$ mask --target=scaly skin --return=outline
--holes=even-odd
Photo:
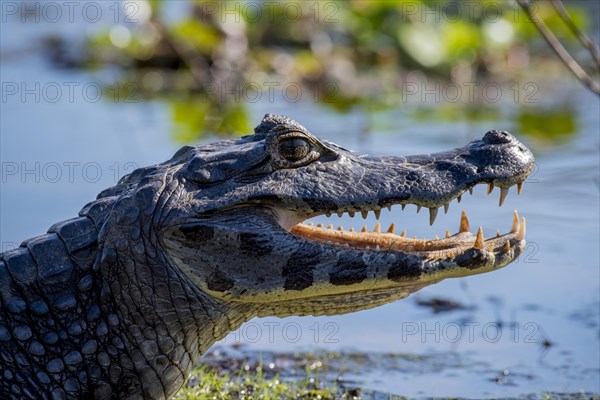
[[[510,233],[491,239],[471,235],[465,215],[458,233],[439,240],[413,240],[391,233],[335,231],[303,224],[304,220],[321,214],[366,212],[397,204],[413,204],[430,208],[433,222],[437,210],[480,182],[502,188],[502,193],[528,176],[534,165],[533,155],[509,133],[494,131],[460,149],[430,155],[376,158],[354,153],[312,136],[304,127],[284,117],[267,115],[250,137],[182,148],[168,162],[134,171],[83,208],[78,217],[52,226],[47,234],[25,241],[20,248],[0,254],[0,398],[170,398],[181,388],[196,359],[217,340],[255,316],[321,315],[353,312],[391,302],[445,278],[465,276],[494,270],[511,262],[524,248],[525,223],[516,220]]]

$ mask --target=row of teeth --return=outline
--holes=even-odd
[[[372,210],[364,210],[360,212],[363,219],[367,219],[369,211],[371,211],[375,214],[375,218],[379,220],[381,213],[381,208],[376,208]],[[500,191],[499,206],[502,206],[509,192],[509,187],[500,187]],[[433,225],[436,219],[438,212],[438,208],[429,208],[430,219],[429,220],[430,225]],[[518,195],[522,192],[523,181],[516,184]],[[495,186],[491,183],[488,183],[487,195],[491,194]],[[444,205],[444,213],[447,213],[449,208],[450,202],[445,204]],[[354,217],[356,213],[355,211],[348,211],[349,217]],[[462,194],[456,197],[457,203],[461,203]],[[345,212],[341,211],[337,213],[338,217],[342,217]],[[417,205],[417,212],[418,214],[423,206]],[[471,186],[468,190],[471,195],[473,194],[473,189]],[[402,210],[404,210],[407,204],[401,204]],[[333,213],[326,213],[326,217],[330,217]],[[390,212],[392,207],[391,205],[386,207]]]
[[[526,231],[526,222],[524,217],[519,221],[518,211],[514,211],[512,227],[510,233],[514,235],[514,239],[519,241],[524,239]],[[362,227],[361,234],[380,234],[382,233],[394,235],[395,233],[395,225],[393,222],[385,232],[381,232],[381,224],[377,222],[372,232],[368,232],[366,225]],[[468,219],[466,213],[462,211],[459,230],[455,235],[470,233],[470,229]],[[479,226],[473,248],[481,250],[485,247],[485,240],[482,227]],[[334,230],[332,223],[325,228],[323,224],[318,224],[315,228]],[[504,251],[508,252],[510,248],[510,239],[504,244]],[[396,235],[400,238],[406,238],[406,229],[400,235]],[[396,250],[397,243],[393,243],[388,250]],[[452,236],[449,230],[447,230],[444,238],[449,238]],[[313,227],[314,223],[311,222],[299,225]],[[336,230],[342,232],[346,232],[340,225]],[[347,232],[355,232],[354,228],[350,228]],[[497,231],[497,238],[501,236],[500,231]],[[374,250],[381,250],[378,244]],[[435,240],[440,240],[436,234]],[[416,236],[412,239],[418,240]],[[347,244],[345,246],[350,247]]]

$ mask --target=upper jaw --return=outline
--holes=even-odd
[[[434,223],[439,207],[447,208],[452,200],[460,201],[462,195],[478,184],[488,185],[490,192],[495,186],[500,189],[500,206],[504,201],[511,187],[517,185],[519,193],[523,182],[534,168],[534,158],[530,151],[507,132],[490,131],[480,140],[474,141],[461,148],[439,153],[401,157],[372,157],[337,149],[338,154],[337,163],[318,162],[298,172],[298,185],[303,188],[289,198],[286,205],[273,204],[293,211],[302,217],[340,213],[361,213],[373,211],[377,214],[381,209],[398,204],[404,206],[408,204],[429,208],[431,216],[430,223]]]

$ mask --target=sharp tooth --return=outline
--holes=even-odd
[[[307,224],[308,226],[312,226],[315,224],[312,222],[308,222]]]
[[[523,186],[523,182],[520,182],[517,184],[517,188],[518,194],[521,194]]]
[[[361,228],[361,232],[367,232],[367,228],[366,225],[363,225],[362,230]]]
[[[460,196],[457,196],[457,202],[460,203],[461,201],[462,195],[458,195]]]
[[[343,212],[337,212],[338,217],[342,218],[341,217],[343,216]]]
[[[510,240],[507,240],[507,241],[503,247],[503,251],[506,253],[508,253],[510,250]]]
[[[405,238],[407,234],[407,231],[405,230],[403,230],[400,236],[403,238]]]
[[[354,228],[352,226],[349,230],[349,232],[355,232]]]
[[[343,231],[343,227],[342,226],[338,226],[337,230],[339,231]]]
[[[378,233],[380,232],[381,224],[378,222],[377,222],[373,231],[374,232]]]
[[[402,210],[404,210],[406,206],[406,204],[402,204],[401,207]]]
[[[375,248],[376,251],[380,251],[381,250],[379,245],[377,244]]]
[[[434,236],[435,240],[439,240],[439,239],[438,235],[436,235]]]
[[[392,211],[392,206],[390,205],[387,206],[388,211],[392,212],[390,211]]]
[[[415,236],[414,234],[413,239],[416,240],[417,238],[416,234]]]
[[[323,224],[321,223],[320,223],[316,226],[319,228],[323,228]]]
[[[455,257],[455,255],[453,251],[450,251],[449,256],[449,258],[454,259]]]
[[[513,216],[513,221],[510,233],[517,233],[519,228],[519,217],[517,212],[515,209]]]
[[[378,221],[379,219],[381,214],[381,210],[379,209],[380,210],[376,210],[374,211],[375,217]]]
[[[444,205],[444,213],[447,214],[449,207],[449,205],[451,204],[447,203],[445,204]]]
[[[521,219],[521,222],[519,226],[519,230],[515,238],[518,240],[523,240],[525,236],[526,230],[526,224],[525,219],[523,216]]]
[[[459,229],[459,233],[463,233],[470,232],[469,222],[468,221],[466,213],[463,211],[462,211],[460,224]]]
[[[333,225],[331,224],[330,223],[327,227],[327,229],[333,229]]]
[[[398,246],[396,242],[392,242],[392,243],[389,248],[390,251],[394,251],[397,250]]]
[[[355,216],[355,212],[354,211],[350,211],[349,213],[348,211],[349,216],[353,218]]]
[[[393,234],[395,230],[395,225],[393,222],[389,227],[387,231],[387,233],[389,233]]]
[[[479,227],[477,234],[476,239],[474,243],[473,248],[480,250],[482,250],[484,247],[484,242],[483,231],[481,227]]]
[[[437,208],[429,208],[430,218],[430,225],[433,225],[437,216],[438,210]]]
[[[417,205],[417,211],[415,212],[419,213],[422,207],[423,206]]]
[[[370,246],[366,246],[365,249],[366,250],[370,250],[371,249]]]
[[[368,215],[368,211],[361,211],[361,215],[363,219],[366,219]]]
[[[491,194],[494,188],[494,185],[492,183],[488,183],[488,186],[487,193],[489,196],[490,192]]]
[[[470,194],[472,195],[473,193],[473,188],[472,187],[468,189]]]
[[[499,237],[501,236],[501,234],[500,230],[497,230],[496,236]]]
[[[350,248],[350,245],[348,243],[344,243],[343,247],[348,248]]]
[[[499,206],[502,206],[503,202],[504,202],[509,190],[509,188],[504,188],[504,187],[500,189],[500,195]]]
[[[329,212],[328,211],[325,215],[327,216],[325,217],[331,217],[331,213]]]
[[[446,238],[450,238],[451,235],[449,230],[446,230],[445,236]]]

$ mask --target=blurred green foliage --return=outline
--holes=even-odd
[[[211,132],[219,135],[226,136],[231,135],[232,132],[247,133],[250,125],[243,104],[239,103],[227,103],[217,110],[215,102],[208,101],[198,96],[180,99],[170,99],[171,113],[175,128],[175,139],[181,142],[193,142],[198,136],[199,132]]]
[[[196,0],[185,3],[154,0],[136,2],[147,8],[146,17],[136,23],[112,27],[110,31],[91,38],[88,43],[90,66],[113,64],[124,68],[123,80],[135,82],[143,97],[165,96],[171,106],[177,140],[190,141],[206,132],[225,135],[248,133],[250,128],[245,104],[259,100],[295,102],[294,91],[302,93],[300,101],[311,100],[346,113],[359,107],[367,112],[416,104],[416,118],[432,114],[424,110],[432,105],[426,96],[414,96],[407,102],[407,87],[419,87],[421,92],[429,90],[431,81],[461,85],[471,82],[492,82],[509,83],[542,71],[541,63],[556,62],[525,13],[515,3],[502,0],[484,0],[477,2],[441,0],[388,1],[384,0],[314,1],[295,1],[287,0],[263,2]],[[462,95],[457,97],[442,96],[441,101],[433,101],[433,106],[442,117],[476,119],[497,114],[499,103],[485,102],[481,95],[468,98]],[[575,38],[552,8],[550,2],[536,1],[534,11],[564,42],[576,44]],[[551,129],[565,129],[564,134],[574,131],[567,112],[552,113],[553,118],[567,118],[552,124]],[[585,30],[588,23],[585,10],[569,5],[568,10],[575,23]],[[549,120],[531,121],[534,113],[527,111],[519,119],[524,131],[533,132],[532,124]],[[181,8],[178,13],[169,12]]]
[[[575,111],[569,106],[559,110],[531,109],[524,110],[518,114],[518,128],[521,133],[535,138],[541,141],[550,142],[564,142],[568,137],[576,132]]]

